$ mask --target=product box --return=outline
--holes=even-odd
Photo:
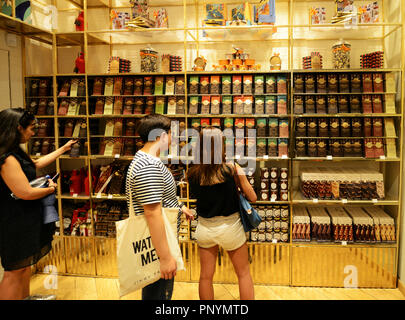
[[[302,74],[295,74],[294,77],[293,84],[294,88],[294,92],[297,93],[304,93],[304,75]]]
[[[351,92],[354,93],[361,93],[362,91],[362,78],[361,74],[357,73],[352,73],[350,76],[351,88]]]
[[[277,114],[276,104],[277,100],[276,96],[266,96],[265,99],[265,114]]]
[[[295,145],[296,151],[296,157],[305,157],[307,156],[306,147],[306,140],[297,138],[296,141],[296,147]]]
[[[233,103],[234,113],[237,114],[244,114],[244,100],[243,96],[233,96]]]
[[[341,135],[343,137],[350,137],[351,135],[351,119],[349,118],[342,118],[340,119]]]
[[[328,137],[329,135],[329,120],[325,118],[319,118],[318,121],[318,136],[321,137]]]
[[[284,75],[278,75],[277,78],[277,93],[286,94],[287,92],[287,77]]]
[[[153,97],[147,97],[146,99],[145,114],[152,114],[154,109],[155,104],[155,98]],[[159,102],[165,104],[165,99],[164,97],[160,97],[159,101],[163,101],[164,102]],[[158,101],[156,102],[157,104],[158,102]]]
[[[362,109],[364,114],[371,114],[373,112],[372,107],[372,96],[370,95],[362,95]]]
[[[205,16],[204,23],[207,25],[221,25],[221,26],[225,25],[225,23],[227,19],[227,8],[225,4],[206,4],[205,7]]]
[[[143,114],[143,109],[144,101],[142,97],[138,97],[140,98],[135,98],[134,109],[133,114]]]
[[[386,94],[385,97],[385,103],[384,101],[385,107],[385,113],[389,114],[393,114],[396,113],[395,100],[395,95],[393,94]]]
[[[362,137],[363,135],[362,129],[363,127],[361,118],[352,118],[351,121],[352,133],[352,137]]]
[[[199,92],[199,77],[197,76],[190,76],[189,81],[189,94],[198,94]]]
[[[99,115],[103,114],[104,106],[104,98],[98,98],[96,101],[95,110],[94,114]],[[66,115],[67,113],[68,103],[66,100],[62,100],[59,108],[58,115]],[[132,109],[131,112],[132,114]]]
[[[276,77],[273,75],[266,75],[266,92],[267,94],[272,93],[277,93],[277,90],[276,85],[277,85],[276,81]]]
[[[211,114],[220,114],[220,109],[221,97],[219,96],[211,96]]]
[[[294,110],[294,114],[303,114],[304,112],[304,105],[303,96],[294,96],[293,103]]]
[[[337,93],[338,91],[338,78],[337,74],[328,74],[328,79],[327,83],[328,93]]]
[[[179,97],[177,97],[176,102],[176,114],[179,115],[184,115],[185,113],[185,97],[183,96]]]
[[[262,156],[266,155],[267,149],[267,142],[265,138],[258,138],[257,141],[257,156],[260,157],[264,157]]]
[[[153,89],[153,77],[144,77],[144,90],[143,94],[146,95],[152,95]]]
[[[281,95],[277,97],[277,114],[282,115],[286,115],[287,113],[287,96]]]
[[[189,109],[188,114],[194,115],[199,113],[200,97],[198,96],[190,96],[189,103]]]
[[[242,94],[242,76],[238,75],[234,75],[233,77],[232,75],[232,93],[235,94]]]
[[[143,80],[145,80],[141,77],[139,77],[134,79],[134,87],[133,94],[136,95],[143,95]]]
[[[306,137],[307,135],[307,120],[304,118],[297,118],[296,121],[296,136],[299,137]]]
[[[232,83],[231,76],[225,75],[224,75],[222,77],[222,94],[231,94],[232,92]]]
[[[307,121],[307,131],[308,137],[317,137],[318,135],[318,122],[316,118],[308,118]]]
[[[373,113],[383,113],[383,107],[382,96],[377,95],[373,95],[372,98]]]
[[[367,137],[371,137],[372,135],[372,118],[364,118],[364,136]]]
[[[211,126],[218,128],[221,128],[221,119],[219,118],[212,118],[211,121]]]
[[[395,74],[393,73],[386,73],[385,76],[386,88],[386,92],[391,93],[396,91],[396,87]]]
[[[357,95],[352,95],[354,96],[350,96],[350,112],[353,113],[361,113],[361,108],[360,97]]]
[[[222,113],[225,114],[232,114],[232,96],[222,96]]]
[[[253,79],[252,75],[244,75],[243,78],[243,94],[252,94],[253,92]]]
[[[289,121],[285,119],[280,119],[279,122],[279,137],[282,138],[288,138],[289,136]]]
[[[313,74],[308,74],[306,75],[305,76],[305,92],[308,93],[315,93],[315,75]]]
[[[113,94],[113,85],[114,81],[113,78],[106,78],[105,80],[104,91],[104,95],[107,96],[112,96]]]
[[[164,114],[165,112],[165,98],[163,97],[157,97],[156,100],[155,109],[155,113],[158,114]],[[170,112],[173,112],[170,114],[175,114],[175,106],[174,104],[174,109],[173,111],[173,106],[171,106]],[[173,103],[173,100],[170,102]],[[168,108],[169,110],[169,105]]]
[[[227,129],[233,129],[234,125],[234,119],[232,118],[225,118],[224,121],[224,128]]]
[[[267,135],[267,119],[265,118],[258,118],[257,121],[257,131],[256,133],[258,137],[266,137]]]
[[[197,130],[201,127],[201,119],[199,118],[193,118],[192,121],[191,125],[192,127],[193,128]]]
[[[209,91],[210,80],[209,76],[200,76],[200,94],[209,94],[210,89]]]
[[[165,89],[165,95],[174,95],[175,91],[175,77],[171,76],[167,76],[166,78]]]
[[[308,114],[314,114],[316,113],[315,104],[315,97],[313,96],[305,96],[305,113]]]
[[[384,83],[383,74],[381,73],[375,73],[372,75],[373,83],[373,91],[379,93],[383,93],[384,91]]]
[[[131,98],[125,98],[124,101],[124,109],[123,114],[126,115],[133,114],[134,100]]]
[[[154,95],[163,95],[164,83],[164,78],[159,76],[155,78],[155,86]]]
[[[372,74],[370,73],[365,73],[362,78],[363,92],[366,93],[372,93],[373,91],[373,81]]]
[[[278,119],[276,118],[269,118],[268,127],[269,127],[268,136],[271,137],[279,137],[279,126]]]
[[[271,157],[275,157],[279,156],[278,147],[278,139],[276,138],[269,138],[268,140],[267,138],[268,152],[268,156]]]
[[[134,89],[134,80],[131,78],[125,78],[124,85],[124,95],[133,95]],[[95,81],[95,87],[97,82],[97,84],[101,83],[96,80],[98,79],[97,77]],[[94,92],[93,90],[93,94],[94,96]],[[101,91],[100,93],[97,94],[101,94]],[[97,87],[98,89],[98,84]],[[101,79],[100,81],[102,81]],[[98,93],[98,90],[97,91]]]
[[[175,79],[176,83],[175,84],[175,94],[178,95],[184,95],[185,93],[185,86],[184,77],[183,76],[179,76],[175,77]]]
[[[381,118],[373,118],[372,124],[373,130],[373,136],[376,137],[383,137],[383,119]]]
[[[206,115],[208,115],[210,112],[211,97],[209,96],[202,96],[201,109],[201,114]]]
[[[319,93],[326,93],[327,91],[327,76],[324,74],[318,74],[316,77],[316,92]]]
[[[350,80],[349,75],[344,73],[340,73],[339,76],[339,92],[342,93],[349,93],[350,91]]]
[[[244,101],[244,114],[250,115],[253,114],[253,96],[245,96],[243,97]]]
[[[339,113],[349,113],[349,109],[348,98],[347,96],[339,96],[338,101],[338,105]]]
[[[201,118],[201,125],[202,129],[209,127],[211,124],[210,118]]]
[[[278,155],[279,157],[288,156],[288,139],[283,138],[279,138],[278,141]]]
[[[255,108],[255,114],[258,115],[265,114],[265,97],[263,96],[255,96],[254,100]]]
[[[211,76],[210,81],[210,93],[213,94],[220,94],[220,76],[214,75],[215,76]]]
[[[254,90],[256,95],[260,94],[264,94],[264,76],[262,75],[255,75],[254,78]]]
[[[386,157],[389,158],[397,158],[396,143],[396,139],[385,139],[386,143]]]
[[[316,96],[316,113],[321,114],[326,114],[326,96]]]
[[[338,113],[338,100],[337,96],[330,96],[329,94],[327,104],[328,111],[328,114],[334,114]]]

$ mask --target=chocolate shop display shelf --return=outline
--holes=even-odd
[[[51,71],[37,72],[29,65],[25,71],[25,105],[38,116],[39,131],[27,151],[36,159],[74,138],[79,138],[79,146],[59,159],[54,170],[61,173],[57,200],[60,219],[52,253],[36,266],[39,273],[49,264],[55,265],[60,273],[112,277],[117,277],[116,261],[115,221],[127,218],[124,177],[133,155],[143,145],[135,129],[140,118],[147,114],[157,113],[167,115],[172,121],[172,130],[177,132],[181,147],[193,141],[181,139],[192,129],[199,130],[207,126],[229,129],[235,136],[226,140],[227,146],[243,152],[227,158],[237,161],[245,160],[257,167],[246,174],[259,199],[255,205],[263,220],[258,228],[247,234],[253,279],[256,284],[344,287],[348,266],[356,266],[359,287],[392,288],[397,286],[398,253],[400,233],[403,154],[403,57],[403,45],[393,47],[391,42],[403,39],[403,8],[394,16],[395,5],[385,2],[378,23],[354,27],[331,24],[319,25],[307,24],[311,7],[326,7],[331,16],[335,10],[334,1],[275,1],[278,19],[274,25],[239,26],[223,25],[208,26],[204,20],[206,5],[199,0],[192,3],[174,0],[165,4],[150,0],[152,9],[169,6],[170,29],[151,28],[146,31],[114,30],[110,22],[111,10],[126,11],[114,3],[92,7],[83,3],[84,18],[89,20],[83,31],[73,31],[64,26],[52,35],[50,50]],[[194,239],[196,223],[182,220],[179,239],[187,270],[178,274],[176,281],[199,281],[198,247]],[[162,153],[176,180],[178,197],[192,209],[195,204],[183,179],[191,158]],[[218,254],[215,282],[236,283],[229,258],[221,248]],[[330,49],[342,38],[350,43],[352,62],[341,69],[334,69],[335,57]],[[385,59],[378,69],[361,69],[360,57],[376,50],[384,51]],[[231,71],[227,52],[244,47],[256,61],[245,60]],[[131,57],[131,72],[106,71],[112,65],[110,56]],[[302,57],[310,55],[314,47],[322,56],[323,69],[307,69],[307,61],[301,66]],[[182,57],[181,65],[174,59],[177,72],[163,71],[165,52]],[[72,73],[75,58],[79,68],[81,51],[86,62],[83,73]],[[159,62],[155,65],[151,45],[159,52]],[[26,60],[36,49],[26,42],[27,51]],[[68,14],[61,10],[59,20],[68,21]],[[249,139],[249,129],[256,129],[256,137]],[[230,14],[234,4],[228,4]],[[156,72],[140,68],[155,68]]]

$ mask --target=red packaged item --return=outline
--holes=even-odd
[[[211,98],[210,96],[204,96],[202,97],[201,110],[201,114],[207,115],[210,114],[210,110]]]
[[[384,91],[384,85],[383,74],[381,73],[374,73],[372,77],[373,79],[373,86],[374,92],[383,93]]]
[[[383,139],[374,139],[374,155],[377,159],[378,158],[385,155],[384,150],[384,146]]]
[[[365,157],[368,158],[375,158],[374,151],[374,145],[372,141],[372,139],[365,139],[364,144],[365,142]]]
[[[78,170],[73,170],[71,174],[71,176],[69,180],[70,182],[70,195],[73,196],[74,194],[78,194],[79,195],[82,191],[82,181],[81,176]]]
[[[383,135],[383,119],[381,118],[374,118],[373,121],[373,137],[382,137]]]
[[[287,97],[283,95],[277,97],[277,114],[282,115],[288,114],[287,113]]]
[[[209,76],[201,76],[200,79],[200,94],[209,94],[209,88],[210,80]]]
[[[363,113],[367,114],[371,114],[373,112],[372,107],[372,96],[370,95],[363,95],[362,98],[362,105]]]
[[[376,95],[374,95],[372,99],[373,113],[383,113],[383,107],[382,96]]]
[[[363,92],[366,93],[372,93],[373,91],[373,83],[372,74],[370,73],[366,73],[364,74],[363,75]]]
[[[210,118],[202,118],[201,121],[201,127],[204,128],[205,128],[211,125],[210,120]]]

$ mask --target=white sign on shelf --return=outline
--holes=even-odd
[[[277,244],[277,239],[273,239],[272,242],[272,243]]]
[[[316,198],[314,198],[313,201],[313,203],[318,203],[320,201]]]
[[[346,199],[342,199],[342,203],[345,204],[349,203],[348,202],[348,200]]]
[[[101,198],[101,193],[97,193],[96,198],[99,198],[97,199]]]
[[[325,158],[327,158],[327,160],[333,160],[333,156],[331,155],[329,155]]]
[[[78,196],[77,192],[76,194],[75,192],[72,196],[75,198],[79,197]]]
[[[111,194],[109,194],[108,197],[108,199],[113,199],[113,195]]]
[[[115,156],[114,156],[116,159],[120,158],[120,154],[115,154]]]
[[[347,241],[342,241],[342,245],[345,246],[347,245]]]
[[[378,201],[378,199],[372,199],[373,204],[374,203],[377,203]]]

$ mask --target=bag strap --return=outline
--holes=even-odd
[[[233,172],[233,176],[235,183],[236,187],[236,191],[239,197],[240,194],[239,187],[238,187],[240,184],[239,178],[237,174],[237,170],[235,165],[234,164]]]
[[[132,194],[132,190],[130,190],[129,197],[129,218],[134,218],[136,216],[135,213],[133,203]],[[138,160],[134,162],[134,166],[132,167],[135,167],[139,160],[138,158]],[[141,213],[140,215],[142,215]]]

